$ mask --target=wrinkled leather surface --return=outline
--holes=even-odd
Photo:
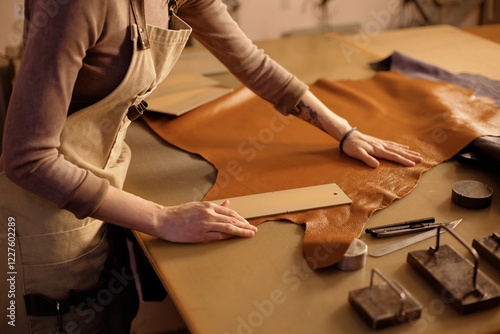
[[[255,225],[265,220],[287,219],[298,224],[306,224],[303,246],[305,256],[311,268],[320,268],[332,265],[340,260],[351,241],[359,236],[369,218],[375,211],[386,207],[393,201],[406,195],[416,186],[421,174],[437,164],[451,158],[474,139],[483,135],[500,135],[500,112],[491,99],[475,98],[472,90],[464,90],[448,83],[408,78],[396,72],[382,72],[369,79],[356,81],[319,81],[311,87],[311,91],[336,113],[348,119],[352,125],[365,133],[406,144],[422,154],[424,161],[412,168],[385,161],[376,169],[371,169],[359,161],[349,158],[340,152],[337,141],[310,125],[293,117],[286,117],[272,110],[271,106],[244,88],[175,119],[149,113],[145,118],[150,127],[164,139],[182,149],[201,155],[217,168],[218,176],[215,185],[206,195],[207,200],[334,182],[352,199],[354,204],[251,220]]]
[[[417,60],[395,51],[392,55],[378,62],[370,64],[371,68],[377,71],[398,71],[409,77],[449,82],[465,89],[472,89],[476,92],[476,96],[490,97],[495,100],[495,105],[500,106],[500,82],[484,76],[470,73],[452,73],[434,65]],[[474,140],[458,157],[458,161],[466,163],[472,163],[487,167],[498,168],[500,165],[500,138],[496,137],[481,137]]]
[[[377,71],[398,71],[409,77],[440,81],[447,81],[465,89],[469,88],[474,90],[477,96],[484,96],[493,98],[498,106],[500,106],[500,81],[494,80],[482,75],[467,73],[452,73],[432,64],[420,61],[395,51],[392,55],[378,62],[369,64],[371,68]]]

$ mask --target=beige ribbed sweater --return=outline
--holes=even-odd
[[[68,114],[79,110],[100,100],[116,88],[125,75],[131,56],[129,0],[28,0],[26,4],[25,45],[22,62],[8,109],[0,167],[12,181],[29,190],[56,203],[60,207],[84,207],[89,216],[99,206],[106,191],[106,181],[67,161],[59,154],[60,134]],[[263,98],[274,104],[276,109],[287,115],[308,89],[305,85],[255,47],[231,18],[220,0],[178,0],[178,16],[193,28],[193,36],[218,57],[239,80]],[[166,0],[146,0],[146,20],[148,24],[164,27],[168,25]]]

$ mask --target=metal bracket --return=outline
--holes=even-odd
[[[444,301],[450,304],[463,313],[469,313],[500,305],[500,287],[485,275],[478,269],[479,257],[476,250],[471,247],[453,231],[445,226],[439,226],[436,230],[437,239],[436,246],[425,250],[416,251],[408,253],[407,262],[426,280],[439,292]],[[463,245],[464,245],[474,258],[474,265],[472,263],[448,245],[440,245],[440,229],[443,228],[448,232]]]
[[[406,296],[405,292],[401,289],[399,288],[384,276],[378,269],[374,268],[373,269],[371,274],[370,285],[370,296],[372,297],[374,274],[376,273],[399,295],[401,304],[400,307],[399,311],[396,315],[397,320],[398,319],[402,319],[403,317],[404,307],[404,303],[406,300]]]
[[[430,250],[434,253],[438,252],[439,248],[440,240],[440,229],[443,228],[448,232],[465,247],[466,247],[468,251],[472,254],[474,261],[474,266],[472,278],[472,285],[474,289],[480,296],[484,296],[484,293],[480,291],[477,285],[477,278],[479,262],[479,257],[477,251],[466,243],[463,239],[458,236],[457,234],[447,227],[443,225],[439,225],[437,229],[436,245],[434,248],[430,247]]]
[[[370,283],[369,287],[351,291],[349,293],[349,302],[360,314],[370,326],[372,329],[376,329],[410,321],[419,318],[421,314],[422,306],[415,300],[411,294],[398,284],[388,279],[377,269],[373,268],[371,274]],[[375,285],[374,280],[375,273],[379,275],[385,282]]]
[[[472,247],[476,249],[480,256],[484,257],[488,261],[494,266],[498,269],[500,269],[500,233],[493,233],[492,235],[487,237],[477,238],[473,240]]]

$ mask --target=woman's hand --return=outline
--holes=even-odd
[[[208,202],[193,202],[171,207],[165,207],[162,211],[160,215],[159,225],[155,234],[159,237],[174,242],[200,242],[225,239],[235,236],[244,237],[253,237],[257,231],[257,228],[251,224],[233,210],[229,208],[229,201],[225,201],[222,205],[218,205]]]
[[[146,233],[173,242],[200,242],[225,239],[235,236],[244,237],[253,237],[258,229],[249,223],[229,207],[229,201],[224,202],[221,206],[208,202],[192,202],[174,206],[164,206],[142,198],[114,187],[109,187],[101,205],[94,213],[92,217],[114,224]]]
[[[409,149],[409,147],[395,142],[383,140],[363,133],[356,130],[352,132],[344,142],[342,147],[342,151],[349,156],[360,160],[372,168],[378,167],[380,163],[376,158],[380,158],[399,163],[405,166],[413,166],[417,163],[422,161],[422,158],[419,153]]]
[[[419,153],[411,150],[406,146],[390,141],[379,139],[356,130],[350,133],[343,143],[342,150],[348,156],[361,160],[369,166],[375,168],[380,164],[377,158],[380,158],[399,163],[405,166],[413,166],[417,163],[423,161]],[[312,93],[309,90],[291,113],[297,117],[312,124],[340,142],[343,138],[352,128],[348,121],[337,115],[327,107]]]
[[[353,158],[359,159],[369,166],[375,168],[379,167],[380,163],[376,158],[380,158],[399,163],[405,166],[415,166],[415,163],[423,161],[420,153],[410,150],[408,146],[403,145],[390,141],[380,139],[365,134],[356,130],[352,133],[349,136],[343,143],[342,150],[345,154]]]

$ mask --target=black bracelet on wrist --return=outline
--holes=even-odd
[[[341,140],[340,143],[339,147],[342,152],[343,145],[345,141],[351,134],[353,132],[358,129],[356,128],[358,127],[354,127],[348,131]]]

